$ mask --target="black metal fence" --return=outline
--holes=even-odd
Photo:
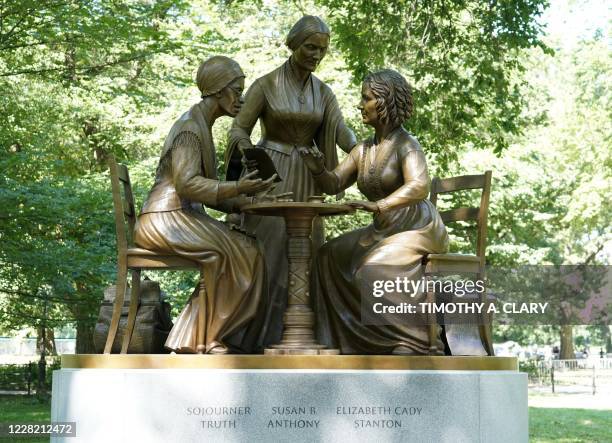
[[[34,393],[38,390],[39,371],[41,370],[39,362],[32,362],[25,364],[0,364],[0,391],[8,393],[17,393],[30,395]],[[47,362],[44,373],[43,389],[47,390],[51,388],[52,371],[60,368],[60,363],[58,359],[51,362]]]
[[[612,358],[594,359],[552,360],[538,361],[532,360],[521,362],[521,371],[527,372],[530,384],[541,386],[549,386],[552,393],[585,393],[589,392],[594,395],[603,389],[606,393],[612,389]]]

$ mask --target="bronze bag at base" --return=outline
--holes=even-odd
[[[157,282],[145,279],[141,283],[139,298],[139,304],[137,312],[135,325],[128,351],[132,354],[160,354],[170,352],[164,348],[164,344],[173,325],[171,319],[171,306],[164,298]],[[115,285],[106,288],[104,299],[101,305],[93,337],[94,347],[97,353],[102,353],[108,333],[116,291]],[[121,314],[118,331],[112,347],[112,353],[119,353],[126,325],[130,302],[130,289],[127,287]]]

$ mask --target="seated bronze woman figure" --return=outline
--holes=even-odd
[[[252,178],[257,172],[249,174],[237,181],[224,182],[217,179],[215,148],[212,137],[212,127],[216,119],[224,115],[234,117],[241,110],[244,75],[239,65],[228,57],[216,56],[202,62],[197,74],[197,83],[203,99],[191,108],[174,123],[163,148],[154,184],[144,204],[135,229],[135,244],[143,248],[175,254],[199,263],[204,271],[208,303],[205,320],[206,334],[205,353],[227,353],[231,348],[239,352],[252,352],[257,332],[262,327],[251,324],[263,301],[264,267],[262,258],[254,241],[240,233],[231,230],[225,225],[206,214],[204,206],[227,212],[236,211],[241,205],[253,201],[242,194],[252,195],[270,188],[272,179],[265,181]],[[196,349],[199,304],[197,288],[175,323],[166,342],[166,347],[179,352],[193,353],[200,350]],[[244,333],[250,325],[253,333]]]
[[[398,277],[419,281],[423,272],[421,263],[423,256],[429,253],[442,253],[447,250],[448,239],[445,227],[436,209],[427,198],[430,183],[425,156],[417,140],[401,126],[410,117],[413,109],[411,89],[406,80],[394,70],[383,70],[367,76],[363,82],[360,106],[363,122],[375,128],[374,137],[358,143],[340,165],[332,171],[326,170],[322,155],[315,149],[302,148],[300,152],[318,185],[326,194],[336,194],[356,182],[360,190],[369,200],[348,202],[353,206],[373,213],[373,224],[345,234],[326,243],[320,250],[313,264],[312,280],[317,317],[317,331],[320,342],[333,348],[339,348],[343,354],[427,354],[429,346],[428,326],[396,321],[390,324],[366,325],[361,321],[361,299],[373,296],[362,288],[372,287],[373,280],[394,280]],[[421,293],[402,301],[411,303],[424,302],[425,294]]]

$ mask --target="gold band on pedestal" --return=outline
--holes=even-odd
[[[445,370],[490,371],[518,371],[518,360],[514,357],[445,356],[404,356],[382,355],[216,355],[174,354],[170,355],[152,354],[148,355],[140,354],[83,354],[79,355],[61,355],[62,368],[113,369],[179,369],[183,368],[218,369],[309,369],[332,370]]]

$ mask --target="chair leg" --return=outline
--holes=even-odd
[[[482,323],[479,328],[480,330],[480,336],[483,343],[484,348],[489,356],[494,356],[493,340],[492,331],[492,316],[488,314],[485,314],[481,317]],[[486,290],[481,294],[480,301],[484,306],[488,308],[487,303],[487,294]],[[478,280],[484,281],[485,275],[484,271],[480,270],[482,271],[476,276]]]
[[[438,326],[436,317],[436,313],[430,312],[428,315],[428,328],[429,350],[429,355],[439,355],[440,353],[437,346],[438,338]],[[435,302],[435,292],[427,292],[426,302],[432,307]]]
[[[199,303],[198,320],[198,331],[196,352],[199,354],[204,354],[206,351],[206,318],[207,296],[206,285],[205,283],[204,272],[205,271],[201,270],[200,275],[199,288],[198,299]]]
[[[482,325],[481,323],[479,326],[480,337],[485,350],[489,356],[494,356],[493,340],[492,329],[492,316],[488,314],[485,314],[481,316]],[[486,304],[482,306],[486,306]]]
[[[113,345],[118,329],[124,300],[124,296],[126,288],[127,270],[127,265],[123,263],[119,263],[118,266],[117,275],[116,292],[111,320],[105,345],[104,354],[111,354]]]
[[[121,350],[121,354],[126,354],[130,343],[135,323],[139,300],[140,281],[141,269],[132,270],[132,283],[130,305],[128,314],[127,323],[123,338]]]
[[[483,345],[486,351],[489,356],[494,356],[494,353],[492,339],[492,333],[491,329],[490,324],[480,325],[480,330],[481,340],[483,341]]]

